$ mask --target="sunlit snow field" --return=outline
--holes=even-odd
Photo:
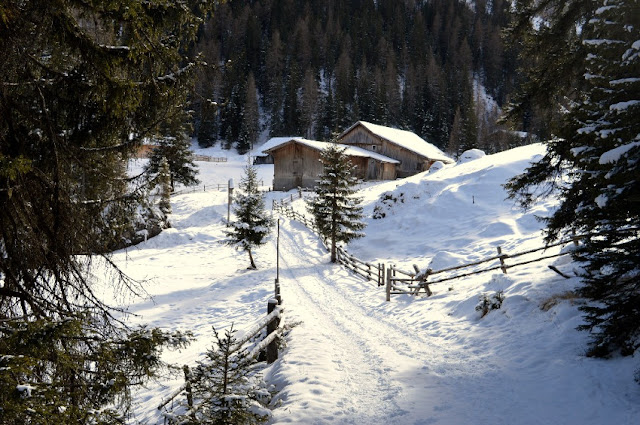
[[[640,424],[640,387],[632,377],[640,365],[638,358],[618,358],[605,361],[583,357],[589,334],[574,330],[581,322],[579,299],[558,297],[578,285],[578,278],[565,279],[547,268],[552,264],[573,277],[575,267],[566,256],[515,268],[506,274],[491,272],[432,286],[433,297],[396,295],[387,304],[384,290],[329,262],[329,256],[315,236],[299,223],[281,218],[280,278],[286,322],[294,325],[278,361],[265,369],[264,377],[276,390],[270,424],[579,424]],[[360,192],[366,216],[366,236],[346,248],[364,261],[390,263],[409,270],[413,267],[438,269],[494,256],[498,245],[508,254],[543,246],[541,225],[536,216],[547,216],[555,206],[553,198],[525,213],[507,199],[502,184],[544,153],[542,145],[533,145],[420,174],[404,180],[364,184]],[[130,322],[193,331],[198,340],[180,352],[165,352],[166,361],[193,366],[213,341],[212,327],[245,329],[266,313],[267,300],[272,296],[276,271],[275,234],[255,254],[258,270],[247,270],[248,256],[223,244],[227,204],[227,191],[200,191],[172,197],[171,228],[151,240],[114,254],[113,259],[129,276],[146,281],[147,297],[135,299],[114,297],[134,314]],[[183,383],[179,375],[156,382],[135,392],[135,421],[162,424],[158,404]],[[228,158],[226,163],[197,162],[204,186],[223,185],[232,177],[238,186],[247,158],[214,148],[197,153]],[[480,294],[499,291],[506,295],[502,307],[481,318],[476,308]],[[386,209],[384,219],[371,219],[382,192],[403,200]],[[266,190],[273,178],[273,165],[258,166]],[[266,192],[266,206],[290,193]],[[293,207],[304,212],[304,202],[296,200]]]

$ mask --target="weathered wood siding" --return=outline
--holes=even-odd
[[[317,183],[319,176],[323,171],[323,167],[320,161],[320,151],[298,143],[290,143],[270,151],[274,159],[274,173],[273,190],[286,191],[297,187],[308,188],[313,188]],[[355,173],[356,177],[362,180],[392,180],[396,178],[396,164],[386,163],[367,157],[350,156],[349,160],[356,168]]]
[[[320,152],[306,146],[295,143],[290,143],[271,152],[274,159],[274,181],[273,186],[274,190],[280,190],[287,191],[295,187],[312,188],[316,185],[316,182],[323,169],[320,159]]]
[[[357,126],[342,137],[339,141],[341,143],[360,147],[400,161],[396,168],[396,177],[406,177],[427,170],[431,164],[431,161],[416,153],[387,141],[373,134],[361,126]]]
[[[381,180],[395,180],[397,177],[397,169],[396,164],[386,163],[381,163],[382,167],[383,167],[382,171]]]

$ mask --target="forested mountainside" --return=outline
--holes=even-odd
[[[403,0],[231,0],[218,6],[204,27],[197,46],[208,65],[198,78],[195,96],[195,128],[200,144],[205,148],[223,140],[226,146],[245,153],[267,129],[270,135],[296,135],[325,140],[359,119],[409,130],[453,154],[475,146],[493,152],[516,142],[497,127],[495,121],[517,83],[516,53],[501,40],[501,32],[510,22],[510,3],[505,0],[439,0],[435,1]]]

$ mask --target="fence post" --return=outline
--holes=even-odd
[[[280,284],[276,282],[275,285],[275,297],[278,302],[278,305],[281,305],[282,303],[281,291]]]
[[[274,362],[278,359],[277,338],[267,346],[266,352],[267,362],[269,364]],[[276,317],[267,325],[267,336],[276,331],[279,325],[280,319]],[[278,304],[278,299],[273,298],[268,301],[268,314],[274,311],[274,310]]]
[[[507,269],[506,269],[504,260],[505,256],[503,256],[501,247],[499,245],[497,248],[498,255],[500,256],[499,260],[500,258],[501,269],[504,274],[508,273],[507,272]]]
[[[187,399],[187,404],[189,408],[192,412],[191,413],[192,420],[195,422],[196,418],[193,409],[193,397],[191,385],[191,377],[190,370],[188,365],[184,365],[183,370],[185,378],[185,388]]]
[[[390,266],[387,270],[386,281],[386,301],[389,302],[390,302],[391,296],[391,268]]]

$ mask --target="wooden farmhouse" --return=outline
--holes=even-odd
[[[454,161],[435,146],[427,142],[412,132],[391,128],[362,121],[358,121],[340,135],[338,141],[344,145],[354,146],[392,158],[400,162],[397,167],[397,177],[401,178],[413,175],[428,170],[434,162],[453,163]]]
[[[323,170],[323,166],[320,160],[320,154],[330,143],[297,138],[286,138],[261,149],[263,153],[271,155],[274,159],[274,176],[273,189],[285,191],[298,187],[311,188],[315,186],[319,177]],[[338,145],[343,148],[356,168],[356,176],[363,180],[391,180],[396,178],[396,168],[398,161],[375,152],[354,146]]]

